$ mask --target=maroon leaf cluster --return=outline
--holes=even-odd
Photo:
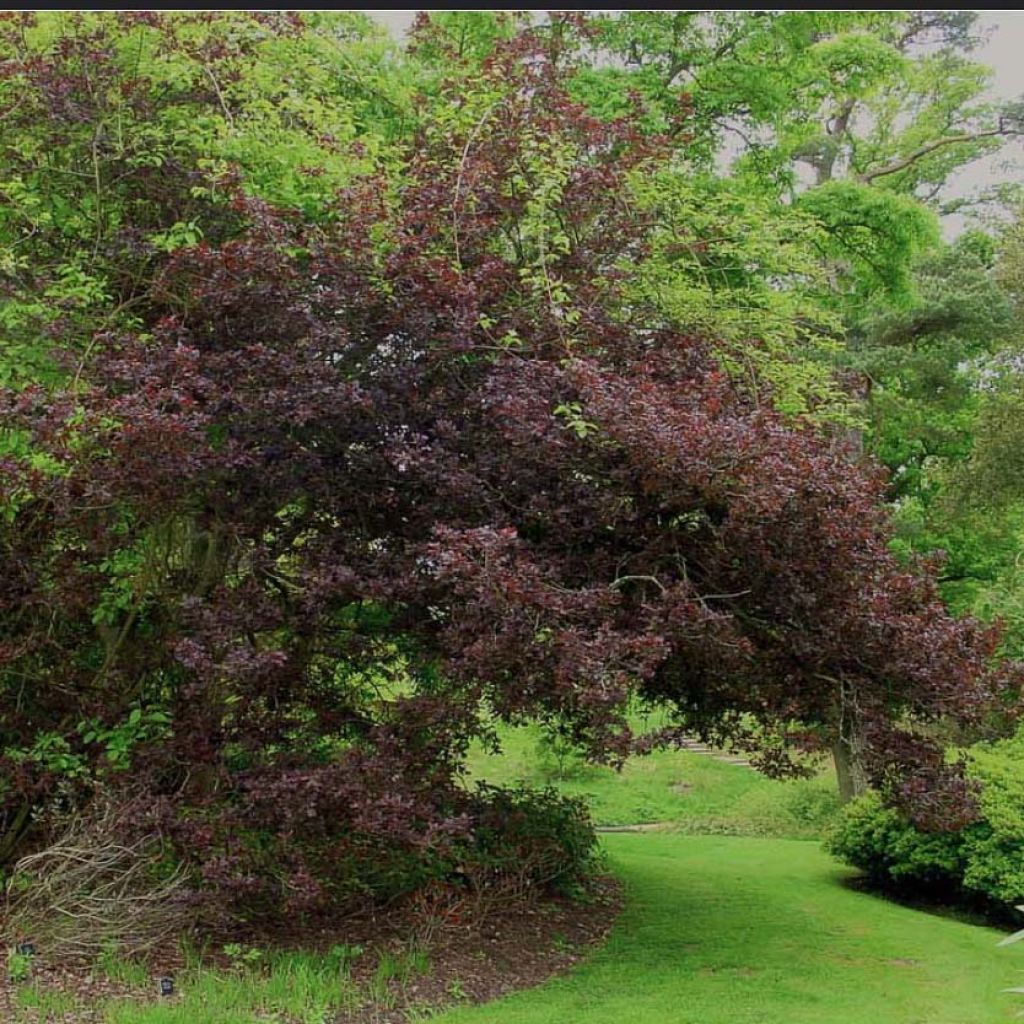
[[[134,773],[182,816],[181,847],[216,884],[243,891],[284,873],[289,891],[317,899],[338,836],[414,851],[437,850],[471,826],[457,776],[469,740],[488,731],[486,715],[559,722],[596,757],[618,761],[634,746],[625,713],[635,697],[668,706],[684,726],[756,750],[766,771],[792,771],[786,744],[826,746],[851,715],[864,735],[871,776],[942,824],[961,814],[970,794],[960,793],[928,730],[941,720],[973,721],[1017,699],[1016,669],[992,669],[996,632],[946,614],[930,574],[904,571],[889,554],[880,478],[807,424],[784,422],[717,367],[708,340],[684,335],[622,287],[645,245],[646,222],[630,203],[627,175],[669,155],[626,123],[599,123],[569,101],[546,54],[522,35],[484,69],[500,100],[469,128],[428,130],[414,144],[402,182],[367,181],[315,225],[237,194],[233,238],[177,252],[150,282],[146,331],[107,339],[83,383],[52,394],[33,389],[2,397],[3,424],[32,452],[3,464],[0,587],[0,681],[5,815],[56,792],[60,771],[33,744],[54,735],[90,767],[80,788],[103,776],[104,746],[79,724],[92,719],[113,730],[137,709],[166,709],[170,727],[136,736]],[[538,139],[564,147],[574,158],[538,228]],[[540,230],[569,240],[545,248]]]

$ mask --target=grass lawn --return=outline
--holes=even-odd
[[[607,944],[570,975],[493,1004],[457,1009],[435,1019],[441,1024],[813,1024],[995,1024],[1012,1019],[1022,1000],[1000,991],[1019,980],[1024,958],[1016,947],[996,948],[1000,932],[901,907],[846,888],[841,882],[853,873],[830,860],[813,842],[743,837],[649,833],[606,836],[613,867],[628,886],[628,908]]]
[[[757,772],[686,751],[666,750],[630,759],[621,772],[584,763],[577,755],[557,757],[541,741],[541,729],[531,726],[501,730],[502,752],[493,756],[476,747],[469,759],[470,777],[505,784],[523,781],[533,786],[550,784],[567,794],[585,797],[597,825],[618,825],[667,821],[688,832],[817,839],[824,824],[838,807],[834,774],[825,768],[813,778],[780,782],[765,778]]]

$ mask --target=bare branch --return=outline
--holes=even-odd
[[[874,170],[858,175],[856,180],[868,185],[879,178],[897,173],[908,168],[932,152],[950,145],[964,144],[992,137],[1008,137],[1022,134],[1021,130],[1001,124],[995,129],[944,137],[923,145],[906,156]]]

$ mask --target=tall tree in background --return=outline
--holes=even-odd
[[[991,72],[973,59],[974,12],[629,12],[597,19],[597,40],[622,62],[619,68],[588,68],[581,77],[606,111],[618,110],[630,90],[644,96],[653,119],[665,118],[684,94],[693,110],[694,149],[709,171],[728,161],[733,175],[751,187],[805,206],[829,229],[831,259],[844,263],[846,287],[860,300],[867,290],[906,291],[912,257],[934,239],[934,230],[918,201],[937,203],[950,174],[1022,132],[1018,103],[994,104],[985,100]]]
[[[918,263],[914,276],[915,296],[896,309],[881,303],[867,305],[851,326],[849,360],[872,381],[868,437],[871,448],[891,470],[890,499],[897,507],[901,541],[916,551],[943,549],[949,556],[943,574],[946,594],[962,604],[974,583],[992,579],[1007,558],[1012,540],[1005,517],[962,516],[950,502],[959,470],[971,457],[989,379],[1018,342],[1021,326],[1012,298],[998,280],[994,239],[974,231]]]

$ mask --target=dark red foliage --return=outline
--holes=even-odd
[[[551,65],[521,39],[489,68],[503,99],[472,128],[418,139],[398,198],[383,180],[364,182],[314,227],[238,194],[236,236],[176,253],[151,283],[149,337],[110,337],[82,389],[4,396],[2,417],[62,468],[46,472],[9,458],[1,497],[17,509],[1,528],[0,661],[4,748],[31,747],[35,736],[53,732],[96,764],[102,751],[75,727],[90,717],[114,727],[135,707],[168,709],[170,734],[138,738],[134,770],[183,815],[182,847],[219,886],[264,885],[270,867],[314,903],[327,871],[322,854],[341,834],[412,851],[440,849],[470,826],[456,781],[464,751],[488,707],[506,719],[557,718],[597,757],[617,761],[631,749],[626,703],[635,695],[669,706],[688,727],[756,749],[767,771],[791,770],[779,739],[828,744],[844,712],[862,724],[871,774],[937,824],[953,820],[968,800],[943,801],[958,783],[926,736],[931,722],[975,720],[1016,697],[1016,669],[991,670],[996,632],[945,613],[931,575],[904,571],[888,552],[881,480],[807,425],[788,423],[746,394],[717,367],[705,340],[682,335],[619,287],[644,248],[645,220],[629,203],[625,175],[659,157],[658,141],[588,117],[568,100]],[[549,220],[570,244],[541,258],[525,230],[538,139],[567,147],[574,157]],[[54,787],[52,769],[6,755],[8,813]],[[138,557],[111,622],[93,624],[119,552]],[[258,850],[244,836],[274,837]]]

